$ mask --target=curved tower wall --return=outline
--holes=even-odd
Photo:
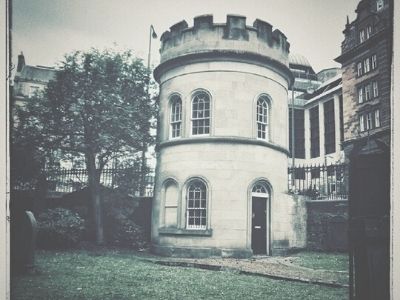
[[[289,43],[279,30],[275,30],[267,23],[256,19],[252,27],[245,25],[245,17],[228,15],[226,24],[214,24],[210,15],[195,18],[193,27],[189,29],[185,21],[176,24],[161,36],[161,63],[153,73],[160,86],[160,106],[156,177],[152,219],[152,241],[154,251],[161,254],[199,256],[215,254],[242,256],[248,256],[253,253],[252,238],[252,188],[256,182],[262,182],[268,189],[267,209],[266,254],[273,254],[283,249],[297,246],[291,219],[291,198],[287,194],[288,116],[287,91],[292,79],[288,66]],[[188,190],[191,180],[201,180],[207,187],[206,225],[200,229],[188,228]],[[192,101],[197,92],[205,92],[210,100],[210,127],[208,135],[192,135]],[[269,102],[267,138],[259,138],[257,130],[257,100],[262,96]],[[176,95],[181,99],[181,125],[179,137],[172,137],[171,118],[171,100]]]

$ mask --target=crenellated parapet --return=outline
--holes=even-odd
[[[272,25],[264,21],[257,19],[253,22],[253,26],[246,25],[246,17],[235,15],[228,15],[226,23],[213,23],[213,15],[202,15],[194,18],[194,23],[193,27],[189,27],[187,22],[184,20],[171,26],[169,30],[164,32],[161,37],[161,46],[160,50],[161,58],[161,62],[160,67],[179,58],[188,57],[194,58],[195,56],[204,58],[209,54],[213,59],[224,56],[240,56],[245,59],[245,58],[260,60],[266,62],[273,62],[285,68],[289,65],[288,57],[290,45],[285,35],[278,29],[273,30]],[[155,74],[156,79],[159,71],[156,69]]]

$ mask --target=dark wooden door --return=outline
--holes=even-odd
[[[266,198],[254,197],[252,199],[252,242],[251,240],[252,245],[252,249],[254,254],[266,254],[267,233],[266,222]]]

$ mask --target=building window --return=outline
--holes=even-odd
[[[358,103],[363,103],[364,98],[363,93],[364,95],[363,91],[364,91],[363,87],[359,87],[358,90]]]
[[[378,87],[378,83],[377,81],[373,81],[372,83],[373,91],[373,95],[374,99],[376,96],[377,98],[379,94]]]
[[[304,115],[304,110],[300,109],[295,109],[294,112],[294,131],[295,141],[294,150],[294,154],[296,158],[305,158],[305,138]],[[291,157],[293,157],[292,140],[292,111],[290,107],[289,109],[289,150],[291,154]]]
[[[207,189],[205,183],[200,180],[193,180],[189,185],[187,189],[187,229],[206,229],[207,221]]]
[[[372,113],[370,113],[372,112],[368,113],[364,116],[366,116],[366,120],[365,125],[366,123],[366,129],[369,130],[373,128],[372,123]]]
[[[320,149],[319,142],[320,144],[319,133],[319,108],[320,107],[316,106],[312,108],[311,108],[309,113],[310,117],[310,134],[311,158],[318,157],[320,154]]]
[[[360,43],[363,43],[365,40],[365,31],[363,28],[361,31],[360,29],[359,35]]]
[[[369,39],[371,37],[372,33],[372,26],[370,25],[368,25],[366,29],[366,39]]]
[[[368,73],[370,70],[370,58],[366,58],[364,61],[364,73]]]
[[[367,101],[371,100],[372,96],[371,98],[372,94],[372,90],[371,83],[367,83],[369,84],[365,85],[365,101]]]
[[[377,65],[377,55],[375,54],[371,56],[371,64],[372,70],[376,69]]]
[[[360,130],[361,132],[365,131],[364,124],[364,117],[365,116],[361,115],[359,117],[359,122]]]
[[[359,116],[359,121],[360,131],[362,132],[368,130],[369,130],[380,127],[380,113],[378,108],[377,110],[373,110],[375,111],[365,113]]]
[[[204,92],[200,92],[195,94],[192,101],[192,135],[196,135],[209,134],[210,132],[210,99],[207,93]]]
[[[174,138],[179,137],[181,136],[182,120],[182,102],[180,97],[176,95],[175,95],[171,97],[171,112],[170,119],[171,137]]]
[[[377,111],[376,109],[374,113],[375,121],[375,127],[380,127],[380,113],[378,108]]]
[[[340,141],[343,142],[344,140],[344,127],[343,110],[343,97],[341,94],[339,97],[339,106],[340,124]]]
[[[362,76],[362,64],[363,63],[359,62],[357,64],[357,74],[358,76]]]
[[[325,141],[325,154],[328,154],[333,153],[336,151],[335,142],[335,128],[334,107],[334,100],[330,100],[324,103],[324,127],[325,133],[324,131]]]
[[[384,5],[384,1],[382,0],[377,0],[376,5],[377,3],[377,11],[378,11],[382,10]]]
[[[257,137],[260,139],[268,140],[268,132],[269,106],[267,98],[265,96],[261,96],[257,101]]]
[[[39,90],[39,87],[37,86],[30,86],[29,88],[28,97],[31,98],[37,94]]]

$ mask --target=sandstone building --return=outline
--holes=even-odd
[[[252,26],[246,25],[246,17],[228,14],[226,24],[214,24],[211,14],[194,18],[194,26],[189,28],[185,20],[174,25],[161,36],[161,63],[153,73],[160,86],[159,140],[152,220],[152,239],[155,252],[168,255],[220,255],[249,256],[254,253],[276,254],[294,247],[304,247],[304,239],[297,234],[296,218],[300,213],[295,211],[293,198],[287,193],[288,139],[288,89],[294,78],[289,66],[289,44],[284,34],[266,22],[257,19]]]

